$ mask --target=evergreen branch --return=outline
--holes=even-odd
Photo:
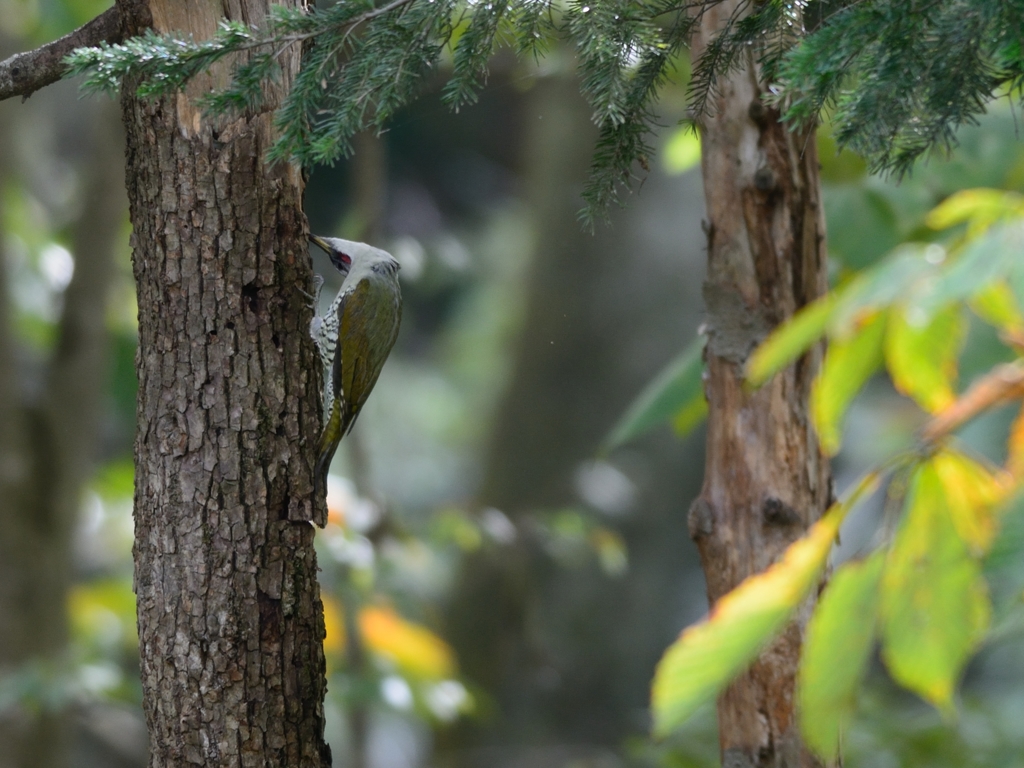
[[[356,133],[369,127],[382,128],[387,119],[414,97],[426,73],[434,68],[451,33],[450,19],[455,10],[454,0],[438,0],[432,3],[409,3],[369,22],[357,37],[338,30],[318,36],[277,117],[282,136],[270,152],[273,159],[294,159],[304,163],[330,163],[351,152],[350,140]]]
[[[74,50],[83,46],[117,43],[121,41],[123,32],[119,13],[116,6],[109,9],[73,32],[33,50],[16,54],[0,63],[0,101],[17,95],[27,98],[35,92],[67,75],[68,67],[63,59]]]
[[[153,97],[178,91],[190,79],[227,56],[270,46],[279,46],[278,56],[290,45],[342,30],[346,31],[408,5],[416,0],[394,0],[382,6],[370,8],[362,13],[354,13],[364,3],[356,2],[338,3],[326,12],[313,11],[309,13],[280,8],[275,9],[265,30],[256,31],[239,22],[222,21],[213,37],[206,41],[182,40],[171,34],[160,34],[150,30],[121,44],[101,42],[96,47],[75,49],[64,59],[70,75],[87,75],[82,88],[87,91],[117,92],[126,76],[140,82],[137,91],[140,96]],[[232,103],[229,98],[210,103]]]
[[[512,26],[514,31],[516,53],[521,56],[531,56],[535,61],[540,58],[547,40],[557,33],[557,25],[554,18],[553,0],[514,0],[512,8]]]
[[[177,91],[190,79],[229,54],[254,45],[256,37],[243,23],[222,21],[214,38],[200,42],[180,40],[171,35],[164,35],[148,30],[142,35],[114,45],[105,44],[92,48],[79,48],[65,58],[71,75],[86,75],[82,88],[87,92],[116,93],[125,77],[139,80],[137,91],[140,96],[152,97]]]
[[[504,18],[510,7],[509,0],[490,0],[485,3],[477,5],[455,47],[452,74],[444,90],[443,100],[457,111],[462,106],[476,101],[478,91],[486,79],[487,65],[495,46],[495,41]]]
[[[322,10],[273,7],[263,29],[225,21],[210,40],[196,42],[150,32],[122,43],[106,35],[96,48],[78,50],[65,60],[73,73],[86,75],[86,90],[116,90],[127,76],[144,97],[177,91],[192,77],[236,53],[230,86],[201,100],[211,113],[261,108],[268,81],[280,76],[279,57],[292,46],[305,43],[302,65],[274,118],[280,135],[270,158],[308,163],[332,162],[351,151],[351,136],[368,128],[381,129],[387,120],[416,96],[427,76],[438,69],[444,49],[452,45],[452,70],[442,96],[455,109],[474,102],[487,77],[489,60],[501,44],[535,57],[556,35],[569,42],[576,52],[581,87],[600,130],[582,215],[590,221],[634,181],[634,164],[646,168],[658,94],[695,26],[723,0],[566,0],[448,0],[344,0]],[[792,124],[815,120],[822,109],[832,105],[838,143],[867,156],[872,168],[904,173],[926,152],[954,147],[957,127],[973,122],[999,89],[1024,90],[1024,0],[742,0],[694,63],[690,107],[697,121],[713,101],[723,77],[753,61],[775,104]],[[0,96],[20,91],[3,91],[11,60],[0,65]]]
[[[863,0],[842,8],[783,58],[779,68],[779,103],[788,122],[797,123],[813,119],[823,107],[833,104],[836,142],[867,157],[872,170],[904,175],[922,157],[932,151],[949,152],[956,144],[956,129],[973,123],[1000,89],[1016,90],[1024,81],[1024,66],[1019,33],[1024,24],[1024,1],[988,2],[984,0],[934,0],[909,4],[898,0]]]
[[[684,8],[678,8],[672,22],[660,37],[642,50],[634,70],[622,84],[624,96],[620,107],[609,111],[599,122],[600,132],[589,179],[583,194],[585,206],[581,213],[582,221],[592,228],[597,217],[604,214],[610,204],[619,201],[619,190],[630,187],[633,177],[632,167],[636,162],[646,171],[649,158],[654,154],[649,141],[657,120],[653,108],[658,91],[671,75],[675,59],[688,40],[697,19]],[[656,8],[660,17],[662,8]]]
[[[706,114],[708,104],[717,93],[717,83],[738,67],[742,56],[745,52],[746,37],[741,35],[739,40],[733,30],[749,7],[751,0],[743,0],[732,12],[720,32],[710,41],[694,67],[690,85],[690,101],[692,114],[699,116]]]

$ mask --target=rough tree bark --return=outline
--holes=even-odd
[[[712,603],[747,577],[767,567],[824,512],[831,498],[830,469],[813,433],[808,413],[808,391],[822,353],[816,348],[755,393],[744,389],[743,365],[748,355],[769,330],[827,290],[823,216],[813,129],[790,133],[780,124],[778,112],[763,105],[757,68],[752,63],[719,82],[717,94],[702,125],[704,179],[708,221],[708,277],[704,286],[708,330],[706,391],[709,403],[706,474],[702,492],[691,508],[688,525],[700,551]],[[723,765],[732,768],[818,765],[814,757],[802,746],[794,714],[794,679],[804,630],[811,606],[809,602],[777,641],[719,698],[718,711]],[[707,11],[694,42],[693,56],[698,56],[740,1],[730,0]]]
[[[127,138],[127,180],[139,314],[135,573],[145,714],[151,738],[151,766],[326,766],[331,760],[323,738],[324,632],[311,520],[322,521],[326,510],[314,493],[310,455],[319,428],[317,359],[308,332],[311,276],[301,204],[304,180],[295,166],[267,166],[263,156],[273,140],[272,112],[297,70],[300,53],[296,45],[281,56],[283,74],[261,111],[211,123],[189,99],[224,76],[219,69],[192,82],[184,95],[140,102],[126,86],[122,102]],[[129,36],[146,26],[206,39],[223,16],[259,25],[270,9],[267,0],[199,0],[185,4],[172,0],[122,1],[119,6]]]

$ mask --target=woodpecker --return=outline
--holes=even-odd
[[[314,480],[321,492],[326,493],[327,473],[339,442],[349,432],[371,391],[398,335],[402,305],[398,278],[399,264],[389,253],[363,243],[311,235],[310,241],[326,251],[332,263],[343,275],[343,282],[336,297],[323,317],[316,314],[311,322],[310,331],[320,354],[324,377],[323,407],[324,427],[319,440]],[[317,275],[315,309],[324,278]]]

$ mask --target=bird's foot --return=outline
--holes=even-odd
[[[313,294],[308,293],[300,287],[298,291],[310,301],[310,305],[314,312],[314,315],[318,313],[320,295],[324,284],[324,279],[322,275],[314,273],[313,281],[314,289]]]

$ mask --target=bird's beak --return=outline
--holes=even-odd
[[[331,253],[331,249],[329,245],[320,237],[315,235],[310,234],[308,238],[310,242],[311,242],[319,247],[329,254]]]

